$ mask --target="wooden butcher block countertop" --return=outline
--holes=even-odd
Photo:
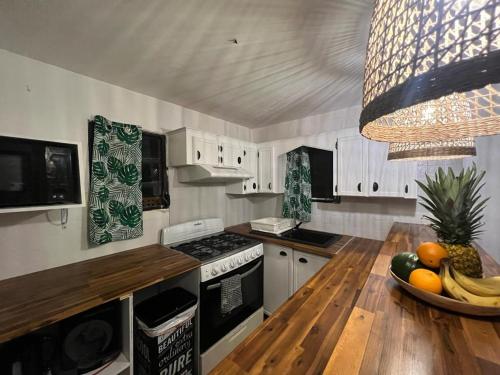
[[[125,297],[135,291],[182,274],[199,267],[200,263],[193,258],[176,251],[157,245],[151,245],[135,249],[72,264],[0,281],[0,343],[28,333],[42,327],[117,298]]]
[[[353,236],[341,235],[340,239],[331,245],[325,248],[286,240],[274,236],[260,235],[252,232],[250,223],[245,223],[226,228],[225,231],[234,233],[257,239],[263,241],[273,243],[294,249],[308,253],[331,258],[353,239]]]
[[[399,287],[388,272],[391,258],[397,252],[414,251],[421,241],[435,240],[433,233],[423,225],[395,223],[385,242],[354,238],[311,279],[213,370],[212,374],[405,374],[500,374],[500,319],[466,317],[433,307],[414,298]],[[500,273],[500,267],[485,252],[481,251],[484,268],[487,274]]]

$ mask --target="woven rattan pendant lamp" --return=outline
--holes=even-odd
[[[465,138],[467,139],[444,141],[429,141],[415,142],[389,143],[388,160],[424,160],[455,159],[468,157],[476,155],[476,150],[474,138]]]
[[[360,132],[366,137],[375,140],[400,143],[405,142],[446,141],[500,133],[500,0],[377,0],[373,13],[366,60],[363,99],[363,108],[360,119]]]

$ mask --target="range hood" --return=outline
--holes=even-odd
[[[251,174],[245,170],[236,168],[220,167],[205,165],[191,165],[179,167],[177,169],[178,178],[179,182],[188,183],[223,182],[234,182],[252,178]]]

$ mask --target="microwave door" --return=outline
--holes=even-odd
[[[19,150],[2,148],[0,152],[0,175],[2,176],[0,180],[0,207],[32,205],[34,203],[42,203],[42,199],[43,193],[42,189],[43,183],[43,175],[39,173],[39,163],[36,157],[36,151],[32,150],[25,150],[22,146]]]

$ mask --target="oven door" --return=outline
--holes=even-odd
[[[202,353],[242,322],[257,310],[263,306],[263,257],[261,257],[233,271],[208,281],[201,283],[200,292],[200,309],[201,325],[200,344]],[[241,284],[243,304],[227,314],[221,314],[221,294],[220,281],[236,274],[242,274]]]

